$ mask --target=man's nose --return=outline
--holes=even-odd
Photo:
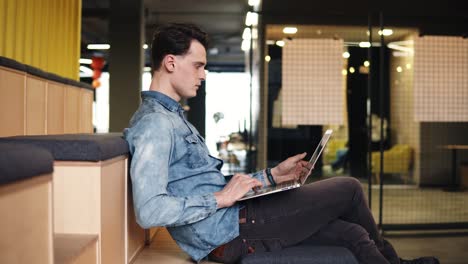
[[[203,81],[207,80],[206,79],[206,70],[204,69],[201,70],[200,79]]]

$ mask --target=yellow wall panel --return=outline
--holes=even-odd
[[[27,76],[26,81],[26,135],[44,135],[46,132],[46,81],[42,79],[36,78],[31,76]]]
[[[24,135],[24,92],[25,73],[15,71],[0,67],[0,137],[20,135]]]
[[[0,42],[0,56],[4,56],[32,66],[37,67],[45,71],[52,72],[67,78],[78,80],[79,72],[80,41],[81,35],[81,0],[2,0],[0,3],[0,28],[4,34]]]

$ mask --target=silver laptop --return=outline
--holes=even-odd
[[[298,180],[292,181],[284,182],[275,186],[267,186],[254,190],[248,192],[238,201],[240,201],[257,197],[293,189],[300,187],[305,183],[318,159],[327,143],[333,131],[329,128],[324,134],[319,144],[312,155],[309,161],[311,168],[308,173]]]

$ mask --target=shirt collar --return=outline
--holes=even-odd
[[[141,92],[141,95],[142,99],[149,98],[155,99],[157,101],[162,105],[169,110],[173,112],[181,111],[183,110],[180,104],[176,101],[170,97],[160,92],[156,91],[148,90],[150,91],[145,91]]]

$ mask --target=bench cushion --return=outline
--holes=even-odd
[[[27,144],[41,147],[48,150],[52,155],[55,160],[72,161],[101,161],[110,159],[122,155],[127,155],[129,151],[127,142],[122,137],[122,133],[109,133],[107,134],[75,134],[53,135],[29,136],[18,136],[5,138],[1,138],[0,142],[17,143]]]
[[[13,143],[0,143],[0,185],[9,183],[53,172],[53,157],[47,150],[35,146]]]
[[[241,264],[283,264],[288,263],[303,264],[358,264],[358,263],[353,254],[347,249],[343,247],[321,246],[303,245],[296,246],[273,252],[264,252],[251,254],[241,260]]]

